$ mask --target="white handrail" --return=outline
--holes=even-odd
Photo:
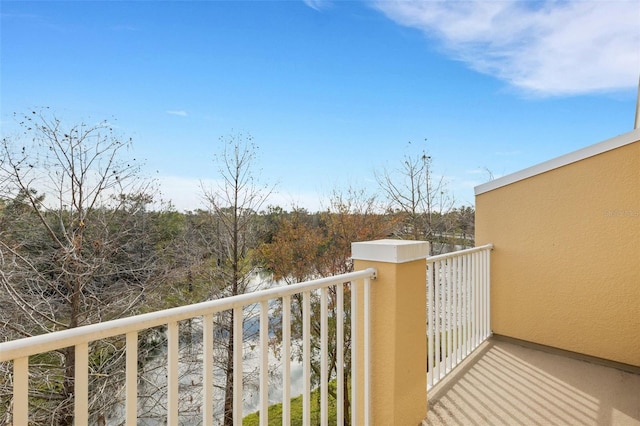
[[[75,346],[76,364],[75,391],[75,419],[81,424],[88,424],[88,350],[90,342],[117,336],[126,336],[126,370],[125,375],[126,397],[124,413],[127,425],[134,425],[137,421],[137,360],[138,331],[167,325],[167,424],[179,424],[179,321],[200,317],[203,321],[204,342],[202,366],[203,402],[203,424],[211,426],[213,419],[212,405],[213,371],[212,357],[213,337],[213,315],[219,312],[233,310],[233,356],[233,415],[234,425],[242,423],[243,387],[243,308],[256,304],[260,305],[260,424],[267,424],[268,394],[267,358],[268,342],[268,301],[278,299],[283,300],[283,353],[289,359],[291,338],[290,324],[284,323],[290,320],[290,303],[292,295],[302,294],[304,303],[303,325],[304,379],[306,385],[303,393],[304,416],[306,425],[310,420],[310,323],[310,295],[320,289],[323,317],[321,323],[322,357],[322,417],[324,422],[328,422],[328,408],[327,385],[329,372],[327,368],[327,304],[328,288],[335,285],[339,304],[343,303],[343,285],[350,284],[355,293],[354,281],[365,280],[365,323],[368,319],[368,297],[370,278],[375,276],[375,268],[240,295],[71,329],[0,343],[0,362],[13,361],[14,378],[13,419],[15,424],[26,424],[28,420],[28,380],[29,356]],[[283,370],[283,408],[288,409],[283,415],[283,424],[290,424],[289,388],[290,368],[286,361]],[[337,321],[336,334],[340,340],[344,338],[343,322]],[[368,380],[368,345],[365,343],[365,386]],[[336,342],[338,349],[338,363],[343,363],[343,343]],[[351,329],[356,330],[357,315],[353,315]],[[357,363],[352,365],[352,377],[357,376]],[[338,404],[342,404],[343,393],[341,388],[338,393]],[[337,422],[342,423],[343,412],[339,408]],[[365,407],[369,406],[367,388],[365,387]],[[339,318],[343,317],[342,305],[336,310]],[[369,327],[364,323],[365,339],[368,339]],[[343,383],[342,377],[337,377],[338,384]],[[337,372],[343,372],[341,364]],[[351,411],[355,419],[356,410]]]
[[[274,299],[299,293],[363,278],[374,275],[375,269],[369,268],[364,270],[290,285],[277,287],[230,297],[138,315],[133,317],[123,318],[51,333],[0,343],[0,362],[9,361],[14,359],[39,353],[47,352],[87,342],[98,340],[167,324],[205,315],[212,312],[218,312],[253,304],[258,303],[263,299]]]
[[[428,262],[432,263],[439,260],[465,256],[473,253],[486,251],[487,250],[493,250],[494,246],[493,244],[487,244],[485,245],[471,248],[438,255],[430,256],[427,259]]]

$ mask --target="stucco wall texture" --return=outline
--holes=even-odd
[[[640,140],[480,194],[476,198],[476,245],[494,243],[494,249],[491,255],[491,320],[494,333],[636,366],[640,366]]]

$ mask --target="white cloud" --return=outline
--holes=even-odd
[[[180,110],[169,110],[165,113],[172,115],[180,116],[184,117],[188,116],[188,113],[186,111]]]
[[[319,11],[321,10],[330,4],[330,0],[303,0],[306,5],[315,10]]]
[[[398,24],[419,29],[428,36],[438,39],[448,54],[480,72],[495,76],[524,91],[542,96],[567,95],[635,88],[640,70],[640,0],[601,1],[579,0],[557,1],[553,0],[533,1],[512,0],[490,1],[374,0],[372,5]]]

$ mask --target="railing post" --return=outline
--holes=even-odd
[[[426,379],[427,375],[426,342],[426,259],[429,250],[427,242],[396,240],[379,240],[352,243],[352,254],[355,270],[377,268],[377,279],[371,283],[370,304],[370,382],[369,386],[370,404],[370,423],[377,425],[418,425],[427,415]],[[357,418],[366,419],[365,412],[360,412]],[[358,411],[364,410],[365,404],[359,404]],[[359,292],[360,299],[364,292]]]

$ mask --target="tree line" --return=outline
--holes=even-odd
[[[257,180],[258,148],[251,136],[238,134],[221,138],[215,161],[218,171],[216,187],[202,187],[203,208],[183,213],[157,203],[158,187],[142,175],[140,163],[126,156],[132,140],[120,137],[109,122],[68,125],[46,110],[16,114],[23,133],[3,138],[0,152],[0,340],[6,341],[243,293],[256,290],[256,270],[267,274],[274,280],[288,284],[352,271],[350,242],[389,238],[428,240],[437,251],[473,246],[474,208],[457,206],[450,196],[442,179],[433,179],[432,160],[425,152],[405,155],[399,167],[376,175],[377,190],[354,188],[333,190],[323,211],[310,212],[301,207],[272,206],[268,199],[275,189]],[[69,425],[73,423],[74,348],[67,348],[30,359],[30,413],[35,424]],[[90,370],[90,407],[92,422],[103,425],[116,409],[123,385],[124,339],[119,337],[91,343]],[[216,316],[216,366],[225,373],[219,391],[223,396],[224,425],[232,425],[233,311]],[[11,424],[11,364],[0,364],[0,422]],[[161,332],[152,330],[140,336],[140,372],[154,364],[143,362],[156,352]],[[302,335],[302,303],[294,298],[292,305],[292,328],[294,337]],[[313,362],[314,377],[319,378],[319,363]],[[319,350],[319,341],[311,339],[315,353]],[[320,327],[314,317],[312,329]]]

